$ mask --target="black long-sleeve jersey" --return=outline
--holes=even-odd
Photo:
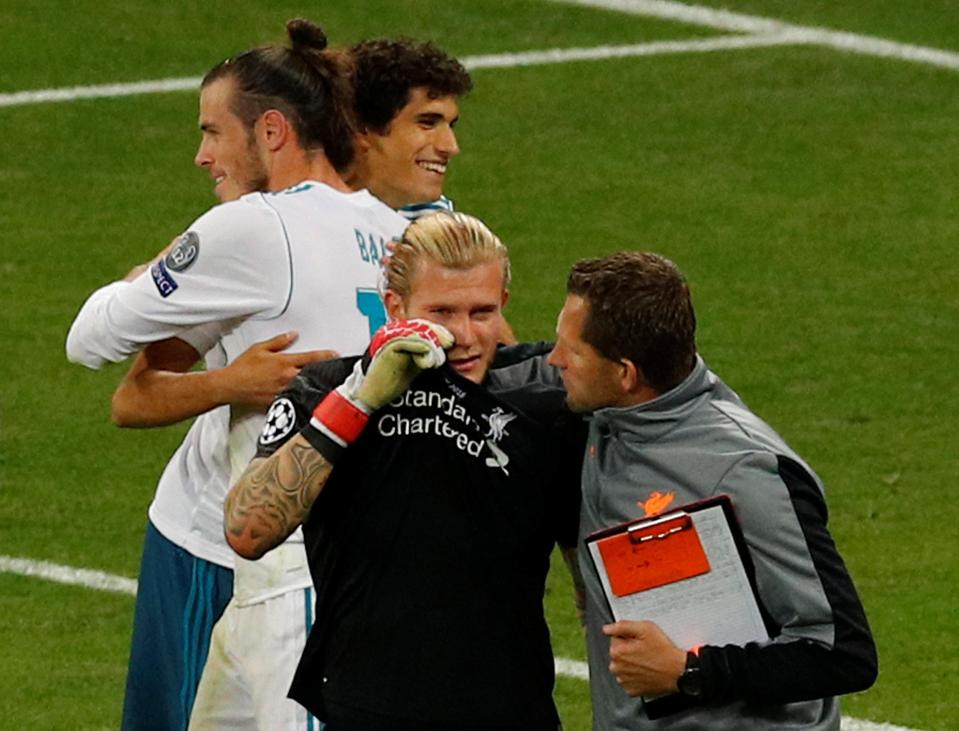
[[[405,721],[496,728],[557,729],[558,719],[552,699],[553,659],[542,604],[550,553],[555,543],[575,546],[578,525],[580,469],[585,431],[580,419],[566,410],[562,388],[542,372],[543,360],[505,353],[509,365],[493,368],[483,385],[473,384],[446,367],[421,374],[403,396],[374,414],[360,438],[339,457],[303,528],[316,594],[316,620],[289,695],[323,719],[326,704]],[[349,374],[356,358],[309,365],[273,405],[257,456],[266,456],[307,425],[314,406]]]

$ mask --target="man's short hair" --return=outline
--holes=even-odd
[[[202,78],[202,88],[219,79],[232,78],[236,85],[231,102],[231,110],[243,123],[251,136],[256,120],[267,110],[276,109],[286,116],[297,135],[300,145],[307,151],[322,149],[329,161],[339,170],[349,165],[354,157],[354,135],[356,128],[350,55],[344,51],[328,48],[326,36],[320,27],[306,19],[294,19],[285,23],[290,46],[267,45],[239,53],[215,66]]]
[[[355,111],[360,127],[381,134],[387,134],[390,123],[409,101],[411,91],[416,88],[425,87],[430,98],[466,95],[472,88],[471,77],[461,63],[430,42],[419,42],[408,38],[392,39],[377,38],[360,42],[349,48],[354,66]]]
[[[386,286],[404,299],[411,294],[412,284],[421,261],[429,261],[450,269],[465,270],[493,261],[499,261],[503,272],[503,289],[507,289],[510,279],[510,264],[507,249],[496,235],[480,220],[464,213],[444,211],[424,216],[414,221],[396,243],[386,270]]]
[[[652,252],[626,251],[599,258],[582,259],[573,266],[567,282],[567,294],[583,297],[588,307],[581,337],[604,357],[616,361],[627,358],[639,368],[648,384],[661,394],[683,382],[694,366],[696,353],[695,335],[696,319],[686,278],[673,262]]]

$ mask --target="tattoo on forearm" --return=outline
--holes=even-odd
[[[302,523],[329,476],[332,465],[302,437],[296,436],[269,458],[254,461],[231,491],[227,499],[225,519],[226,531],[233,536],[244,539],[260,554],[278,545]]]

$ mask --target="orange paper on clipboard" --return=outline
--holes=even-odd
[[[679,506],[668,513],[651,518],[642,518],[604,528],[587,536],[584,542],[608,607],[608,616],[614,620],[641,620],[655,622],[677,647],[690,648],[705,645],[742,645],[770,640],[770,628],[766,626],[754,582],[751,558],[729,496],[721,494]],[[687,701],[679,695],[669,695],[658,698],[644,696],[644,709],[650,719],[680,710]]]
[[[688,514],[682,513],[674,516],[668,516],[652,524],[632,527],[626,531],[598,540],[597,547],[601,555],[609,580],[611,590],[617,596],[621,597],[707,573],[711,568],[694,523]]]

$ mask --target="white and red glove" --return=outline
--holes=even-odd
[[[403,393],[420,371],[441,366],[446,361],[445,350],[453,345],[454,337],[445,327],[423,319],[393,321],[379,329],[372,339],[369,349],[370,361],[365,373],[362,366],[363,360],[357,362],[351,375],[335,390],[330,393],[316,406],[310,424],[342,447],[346,447],[359,437],[366,425],[371,414]]]

